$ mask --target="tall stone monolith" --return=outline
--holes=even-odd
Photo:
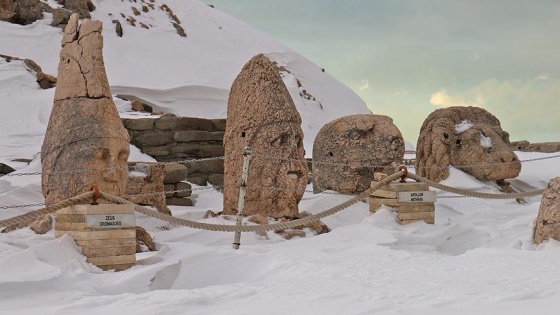
[[[80,24],[78,14],[73,14],[64,32],[58,70],[58,80],[55,93],[54,103],[41,152],[43,172],[42,177],[42,190],[45,197],[45,204],[50,205],[90,190],[91,184],[97,184],[101,191],[118,195],[124,194],[128,172],[127,161],[129,153],[129,137],[121,122],[114,103],[105,70],[102,51],[103,43],[101,22],[87,19]]]
[[[303,134],[301,127],[301,118],[289,93],[273,62],[261,53],[251,59],[243,68],[233,83],[228,102],[226,130],[224,138],[225,155],[224,196],[223,214],[237,214],[238,199],[241,181],[244,146],[251,146],[253,157],[250,162],[248,177],[248,187],[244,211],[244,215],[262,214],[266,216],[277,218],[283,217],[294,218],[298,216],[298,204],[304,193],[308,177],[308,169],[304,159]]]

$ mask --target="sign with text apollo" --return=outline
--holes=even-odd
[[[435,202],[436,200],[436,192],[434,191],[409,191],[407,192],[398,192],[398,202],[406,203],[421,202]]]
[[[89,228],[120,228],[135,227],[135,214],[91,214],[86,216],[86,226]]]

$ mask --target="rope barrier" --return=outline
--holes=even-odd
[[[518,163],[525,163],[551,159],[560,158],[560,155],[553,155],[544,157],[522,160],[511,162],[501,162],[477,164],[459,165],[453,166],[458,169],[474,167],[482,167]],[[328,165],[354,167],[364,166],[378,168],[384,168],[391,167],[391,165],[377,165],[369,163],[365,159],[351,163],[321,162],[317,161],[313,164],[320,165]],[[193,162],[197,162],[215,160],[222,160],[226,158],[223,156],[176,161],[164,162],[134,162],[138,164],[154,165],[185,164]],[[58,172],[49,172],[48,175],[61,175],[94,171],[123,169],[125,168],[109,167],[107,168],[74,169]],[[263,155],[257,155],[253,154],[253,157],[261,157],[273,160],[278,160],[290,162],[295,162],[306,163],[310,161],[303,159],[294,159]],[[0,176],[1,177],[35,176],[44,174],[41,172],[28,172],[26,173],[12,173],[1,175]],[[412,165],[408,168],[415,169],[444,169],[449,167],[447,166],[425,166],[417,167]],[[412,159],[404,159],[408,161]]]
[[[212,231],[231,232],[264,232],[272,230],[280,230],[304,226],[328,216],[335,214],[368,197],[372,192],[393,181],[403,176],[405,176],[411,179],[427,183],[429,186],[460,195],[488,199],[514,199],[535,196],[544,193],[543,189],[522,193],[500,194],[482,193],[459,189],[438,183],[414,174],[400,171],[389,176],[378,182],[374,182],[370,188],[348,200],[336,206],[323,211],[319,213],[296,220],[264,225],[250,225],[240,226],[232,225],[210,224],[183,219],[164,214],[135,204],[123,198],[106,193],[100,191],[100,197],[105,200],[117,204],[131,204],[135,206],[135,211],[173,224],[192,228]],[[52,213],[60,209],[73,205],[85,202],[94,196],[94,192],[91,191],[65,200],[45,208],[29,212],[25,214],[0,221],[0,228],[11,227],[21,228],[28,225],[39,216]]]
[[[101,192],[101,197],[107,201],[119,204],[131,204],[135,206],[135,211],[174,224],[192,228],[212,231],[229,232],[264,232],[272,230],[280,230],[303,226],[339,212],[368,197],[370,193],[382,186],[402,176],[405,172],[398,172],[391,175],[379,182],[374,183],[372,187],[349,200],[319,213],[296,220],[264,225],[247,225],[243,226],[211,224],[193,221],[170,216],[135,204],[125,199],[105,193]]]
[[[84,202],[91,199],[94,194],[93,190],[68,199],[64,200],[45,208],[36,210],[17,216],[6,219],[0,221],[0,228],[11,227],[21,228],[28,225],[40,216],[47,214],[53,213],[60,209]]]
[[[460,189],[445,185],[439,183],[417,175],[415,174],[409,173],[407,177],[414,180],[426,183],[430,186],[439,189],[456,194],[461,195],[479,198],[486,199],[516,199],[520,198],[531,197],[543,194],[545,189],[541,189],[528,192],[518,193],[496,194],[489,193],[473,192],[468,190]]]

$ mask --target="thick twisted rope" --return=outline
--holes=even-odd
[[[87,201],[92,199],[94,192],[90,191],[68,199],[64,200],[52,205],[45,208],[36,210],[17,216],[6,219],[0,221],[0,228],[8,227],[13,228],[21,228],[26,226],[33,222],[34,220],[43,215],[53,213],[61,209],[77,204],[83,203]]]
[[[439,183],[417,175],[416,174],[408,173],[407,177],[418,181],[426,183],[430,186],[439,189],[449,192],[461,195],[478,198],[487,199],[516,199],[520,198],[531,197],[543,194],[545,189],[541,189],[528,192],[518,193],[497,194],[476,192],[471,191],[452,187],[445,185]]]
[[[328,216],[335,214],[368,197],[374,191],[384,185],[401,177],[405,173],[400,171],[386,178],[379,182],[374,183],[372,187],[349,200],[322,212],[299,219],[290,221],[264,225],[252,225],[242,226],[213,224],[203,223],[174,217],[137,205],[125,199],[105,193],[101,192],[101,198],[107,201],[119,204],[130,204],[135,205],[135,211],[174,224],[192,228],[212,231],[229,232],[263,232],[273,230],[280,230],[304,226]]]

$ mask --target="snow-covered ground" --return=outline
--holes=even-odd
[[[486,200],[470,198],[440,198],[452,195],[438,190],[435,224],[415,223],[404,226],[398,225],[390,208],[384,207],[371,216],[367,204],[362,202],[323,220],[333,231],[317,236],[306,230],[306,236],[286,240],[271,231],[265,237],[250,233],[243,233],[239,250],[232,250],[233,234],[184,228],[138,214],[137,223],[153,235],[159,251],[137,255],[138,265],[121,272],[105,272],[87,263],[70,237],[55,238],[53,232],[38,236],[28,228],[0,235],[0,314],[100,314],[109,312],[127,314],[527,314],[557,314],[560,307],[560,243],[553,240],[539,246],[532,244],[532,233],[541,197],[527,198],[528,203],[521,205],[512,200]],[[244,63],[257,53],[263,52],[288,68],[323,105],[299,97],[296,78],[286,72],[285,80],[303,118],[307,152],[311,152],[314,135],[324,123],[344,115],[369,112],[363,102],[349,89],[308,61],[277,42],[212,8],[193,0],[165,1],[180,19],[188,35],[186,39],[178,36],[163,12],[157,11],[146,17],[155,26],[149,30],[124,25],[125,37],[117,38],[112,29],[109,15],[130,9],[130,2],[97,1],[93,17],[105,22],[105,63],[114,94],[131,94],[144,98],[163,110],[182,115],[215,118],[224,116],[228,89]],[[39,153],[55,90],[40,90],[22,62],[7,63],[0,59],[0,98],[2,113],[0,127],[0,161],[17,168],[19,173],[40,172]],[[56,74],[61,31],[46,26],[47,20],[21,27],[0,21],[0,54],[33,59],[48,73]],[[554,154],[516,152],[523,162],[522,173],[511,185],[529,190],[545,187],[551,178],[560,176],[560,167]],[[0,206],[43,203],[39,175],[0,177]],[[222,193],[210,188],[195,191],[196,206],[192,207],[170,207],[177,217],[211,223],[234,224],[223,218],[202,219],[207,209],[222,210]],[[300,211],[318,213],[352,197],[307,192],[300,204]],[[477,180],[453,168],[446,185],[478,191],[499,193],[495,185]],[[1,220],[39,207],[0,209]],[[122,115],[131,116],[126,102],[115,99]],[[130,161],[151,160],[134,149]],[[35,158],[31,163],[13,162],[13,158]]]

